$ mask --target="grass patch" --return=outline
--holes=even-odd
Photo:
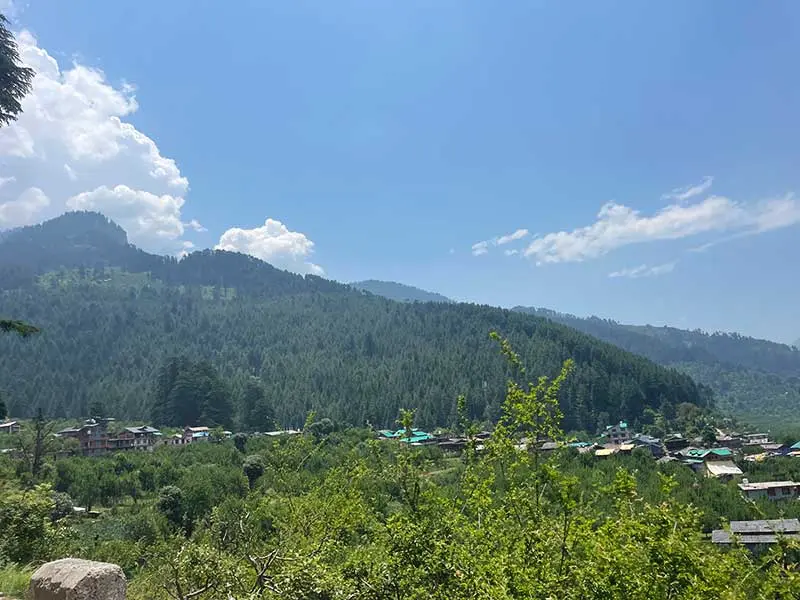
[[[15,598],[21,598],[25,597],[30,581],[32,575],[34,571],[33,567],[27,566],[18,566],[14,564],[11,564],[0,567],[0,593]]]

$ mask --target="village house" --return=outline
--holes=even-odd
[[[690,445],[689,440],[684,437],[681,433],[669,433],[664,439],[664,445],[669,453],[680,451]]]
[[[16,421],[7,421],[0,424],[0,434],[14,434],[19,433],[20,429],[20,424]]]
[[[81,453],[88,456],[103,454],[110,451],[133,450],[150,450],[155,446],[161,435],[157,429],[147,426],[124,428],[118,435],[108,432],[108,425],[115,420],[111,418],[98,419],[89,419],[82,425],[78,427],[66,428],[56,433],[57,436],[64,438],[73,438],[78,440]]]
[[[635,437],[632,441],[633,445],[638,448],[643,448],[647,450],[657,459],[663,457],[666,453],[665,449],[660,439],[649,436],[648,435],[640,434]]]
[[[746,434],[743,438],[745,445],[760,445],[769,443],[769,435],[765,433],[755,433],[751,434]]]
[[[736,541],[752,552],[757,553],[762,551],[771,545],[777,543],[780,538],[800,540],[800,521],[796,519],[777,519],[775,520],[731,521],[728,529],[713,530],[711,538],[712,543],[725,547],[730,547]]]
[[[128,449],[139,450],[152,450],[159,441],[161,434],[159,430],[149,426],[142,426],[138,427],[127,427],[114,437],[109,437],[108,446],[108,450],[124,450]]]
[[[187,426],[184,430],[182,438],[182,444],[189,444],[204,441],[208,441],[210,436],[210,427],[201,426],[195,427]]]
[[[429,433],[419,429],[414,428],[410,431],[410,437],[405,429],[399,429],[395,431],[389,430],[380,430],[378,433],[381,439],[395,439],[403,443],[406,443],[412,445],[421,445],[437,443],[436,437]]]
[[[800,495],[800,483],[789,481],[781,481],[759,482],[752,483],[744,478],[738,486],[742,493],[747,499],[756,500],[766,498],[773,501],[788,500],[792,500],[797,499]]]
[[[744,474],[739,467],[729,460],[707,460],[702,464],[701,472],[707,477],[711,477],[719,479],[723,481],[728,481],[742,476]]]
[[[624,421],[620,421],[616,424],[607,426],[605,430],[600,436],[605,438],[612,444],[619,445],[630,441],[633,436],[626,422]]]
[[[88,456],[102,454],[108,451],[108,433],[107,429],[108,423],[114,420],[110,418],[100,419],[101,420],[90,419],[86,420],[82,426],[70,428],[65,428],[55,434],[60,437],[77,439],[80,445],[81,453]]]

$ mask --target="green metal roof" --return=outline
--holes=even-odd
[[[731,450],[723,447],[724,448],[702,449],[690,449],[686,454],[687,456],[699,458],[704,458],[709,454],[713,454],[717,456],[725,456],[727,457],[733,454]]]

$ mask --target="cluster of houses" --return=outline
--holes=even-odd
[[[111,418],[89,419],[79,426],[66,428],[57,432],[56,436],[63,438],[72,438],[78,440],[81,454],[88,456],[99,455],[111,452],[130,450],[149,451],[162,444],[169,445],[184,445],[209,440],[211,432],[210,427],[185,427],[183,431],[170,436],[165,436],[157,429],[147,425],[131,427],[126,427],[116,430],[108,426],[115,421],[112,417]],[[230,431],[224,434],[231,435]]]
[[[658,462],[680,462],[703,476],[716,478],[723,481],[738,481],[738,487],[745,498],[752,500],[766,499],[776,501],[800,498],[800,484],[792,481],[751,482],[743,477],[744,473],[734,460],[758,461],[775,456],[800,456],[800,442],[790,447],[771,442],[768,435],[761,433],[738,435],[717,431],[716,442],[712,447],[703,447],[701,439],[690,439],[676,432],[662,439],[642,434],[635,434],[624,420],[615,424],[607,426],[596,442],[580,441],[570,441],[563,444],[555,441],[538,442],[538,448],[543,452],[551,452],[563,446],[574,448],[581,454],[589,453],[598,458],[628,454],[637,449],[647,450]],[[418,446],[435,445],[446,451],[462,451],[469,441],[463,437],[440,437],[414,427],[410,432],[403,429],[378,431],[378,438]],[[484,442],[491,436],[491,432],[485,431],[475,436],[476,450],[482,450]],[[524,439],[520,441],[520,447],[528,447],[531,441]]]

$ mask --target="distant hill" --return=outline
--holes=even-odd
[[[435,302],[450,303],[454,301],[440,294],[423,290],[419,288],[395,282],[374,280],[366,280],[350,283],[355,288],[379,296],[393,300],[403,302]]]
[[[800,349],[800,338],[799,338],[794,342],[793,346],[799,349]]]
[[[38,226],[13,231],[0,242],[0,316],[33,322],[42,332],[28,339],[0,335],[0,388],[13,416],[31,416],[39,406],[51,417],[86,417],[91,403],[100,402],[117,418],[151,420],[167,425],[185,425],[194,418],[156,416],[156,398],[214,415],[215,422],[247,429],[269,427],[273,415],[283,425],[301,425],[310,410],[343,423],[394,426],[400,407],[416,408],[417,425],[425,427],[455,423],[457,395],[466,394],[468,414],[481,421],[496,418],[503,399],[508,371],[488,333],[494,329],[510,339],[532,376],[556,374],[565,358],[574,358],[576,367],[558,395],[567,428],[593,430],[621,418],[637,421],[647,408],[673,410],[684,401],[707,407],[714,401],[710,390],[689,377],[547,319],[486,306],[438,302],[396,302],[318,277],[295,275],[243,254],[205,250],[179,260],[149,254],[129,244],[124,231],[97,213],[72,213]]]
[[[800,425],[797,409],[800,404],[800,350],[787,345],[730,333],[710,333],[666,327],[628,325],[596,317],[582,318],[546,309],[527,307],[514,307],[514,311],[541,316],[566,325],[667,366],[676,368],[692,376],[699,382],[710,386],[715,390],[719,407],[740,414],[762,418],[775,422],[787,420]]]

